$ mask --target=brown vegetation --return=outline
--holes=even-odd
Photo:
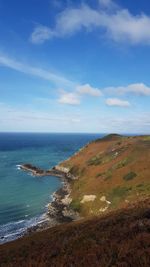
[[[75,210],[79,210],[81,215],[85,217],[91,217],[94,215],[101,215],[120,208],[127,207],[133,202],[141,200],[150,196],[150,182],[149,178],[150,168],[150,136],[138,136],[128,137],[115,134],[111,134],[88,144],[75,155],[61,164],[62,166],[70,168],[70,171],[79,178],[71,183],[72,194],[71,192],[72,201],[71,208],[75,207]],[[95,195],[96,197],[94,201],[88,202],[83,202],[84,195]],[[110,203],[108,206],[106,202],[99,200],[105,196]]]
[[[90,267],[146,267],[150,266],[150,202],[148,199],[140,203],[138,203],[127,209],[123,209],[100,218],[95,218],[88,220],[84,220],[63,225],[38,233],[33,234],[28,237],[0,246],[0,266],[4,267],[77,267],[81,266]]]

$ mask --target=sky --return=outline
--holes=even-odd
[[[43,0],[0,0],[0,132],[53,132],[122,133],[150,134],[150,2],[146,0],[127,1],[119,0]]]

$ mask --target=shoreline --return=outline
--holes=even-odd
[[[30,164],[23,164],[19,166],[19,168],[24,171],[29,172],[33,175],[37,177],[52,176],[58,177],[58,178],[62,179],[62,186],[58,190],[53,193],[51,202],[47,204],[47,210],[45,214],[46,218],[46,220],[34,226],[29,227],[27,230],[25,235],[28,235],[34,232],[42,231],[49,228],[53,227],[57,225],[78,220],[80,219],[80,217],[78,213],[74,211],[70,208],[70,204],[72,200],[70,197],[71,192],[71,188],[70,184],[72,180],[76,180],[77,178],[72,175],[67,168],[64,168],[58,165],[49,170],[43,170],[34,166]]]

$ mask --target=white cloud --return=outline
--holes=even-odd
[[[144,14],[141,14],[136,16],[131,14],[128,10],[124,9],[123,10],[119,10],[115,13],[111,15],[103,14],[103,24],[107,31],[107,36],[117,42],[128,42],[133,45],[138,44],[150,44],[150,30],[149,32],[150,24],[150,17]]]
[[[89,85],[90,84],[86,84],[84,85],[79,85],[76,87],[75,88],[74,92],[69,92],[64,90],[60,90],[60,95],[58,101],[59,103],[64,104],[75,105],[79,105],[81,101],[81,96],[86,95],[92,96],[94,97],[98,97],[102,95],[102,94],[100,90]]]
[[[42,79],[47,80],[57,85],[59,84],[67,86],[76,86],[74,85],[76,84],[62,76],[56,74],[50,71],[44,69],[31,66],[18,61],[4,55],[0,55],[0,66],[3,66],[20,72],[34,76],[38,77]]]
[[[109,98],[106,100],[106,104],[109,106],[113,106],[124,107],[129,107],[130,105],[131,104],[127,101],[116,98]]]
[[[131,84],[127,86],[112,87],[104,88],[105,93],[115,94],[117,95],[121,95],[131,93],[135,95],[139,95],[150,96],[150,87],[149,87],[146,85],[142,83],[134,83],[136,84]]]
[[[95,24],[95,18],[97,21],[99,16],[96,10],[92,9],[86,5],[83,5],[79,8],[68,8],[66,9],[57,16],[56,23],[54,29],[49,28],[49,30],[52,33],[49,35],[49,39],[51,39],[53,37],[62,37],[66,36],[71,35],[82,29],[83,27],[88,29],[90,27]],[[32,36],[36,35],[37,32],[41,31],[41,26],[36,26],[31,36],[31,42],[32,40]],[[41,33],[42,38],[41,37],[41,42],[39,37],[38,39],[38,43],[44,42],[44,32],[43,34]],[[46,35],[45,41],[46,41],[48,36]],[[43,26],[43,30],[45,27],[45,26]],[[47,29],[48,31],[48,29],[46,26]]]
[[[59,103],[64,104],[75,105],[79,105],[80,103],[80,98],[78,94],[70,92],[67,92],[63,90],[61,90],[59,99],[58,100]]]
[[[92,87],[88,84],[83,85],[77,86],[77,92],[80,94],[82,94],[94,96],[98,97],[96,96],[100,96],[102,95],[102,91],[101,93],[100,89]]]
[[[91,31],[96,29],[101,31],[103,29],[107,37],[111,39],[116,42],[124,42],[130,44],[150,44],[150,16],[142,13],[136,15],[131,13],[129,10],[117,7],[118,8],[113,8],[114,2],[109,0],[101,0],[100,3],[105,8],[98,9],[94,9],[87,5],[83,4],[77,8],[67,8],[62,12],[58,14],[56,18],[56,22],[54,28],[48,28],[44,26],[37,26],[34,30],[32,34],[31,39],[34,43],[41,43],[53,37],[63,37],[72,35],[81,30]],[[112,10],[105,9],[106,6],[110,6]]]
[[[149,87],[142,83],[138,83],[136,84],[132,84],[125,88],[124,89],[123,91],[124,93],[129,92],[136,94],[144,95],[148,95],[146,96],[150,95],[150,87]]]
[[[41,44],[45,41],[51,38],[53,35],[52,31],[50,30],[51,29],[45,26],[40,25],[36,27],[30,38],[30,41],[33,43],[37,44]]]

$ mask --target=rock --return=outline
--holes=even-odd
[[[105,212],[108,208],[108,206],[107,206],[103,208],[100,208],[99,211],[101,212]]]
[[[100,199],[100,201],[105,202],[109,205],[112,203],[106,199],[106,196],[102,196]]]
[[[103,202],[106,202],[106,196],[103,196],[99,199]]]
[[[92,201],[94,201],[96,199],[96,195],[84,195],[82,201],[81,199],[81,203]]]

